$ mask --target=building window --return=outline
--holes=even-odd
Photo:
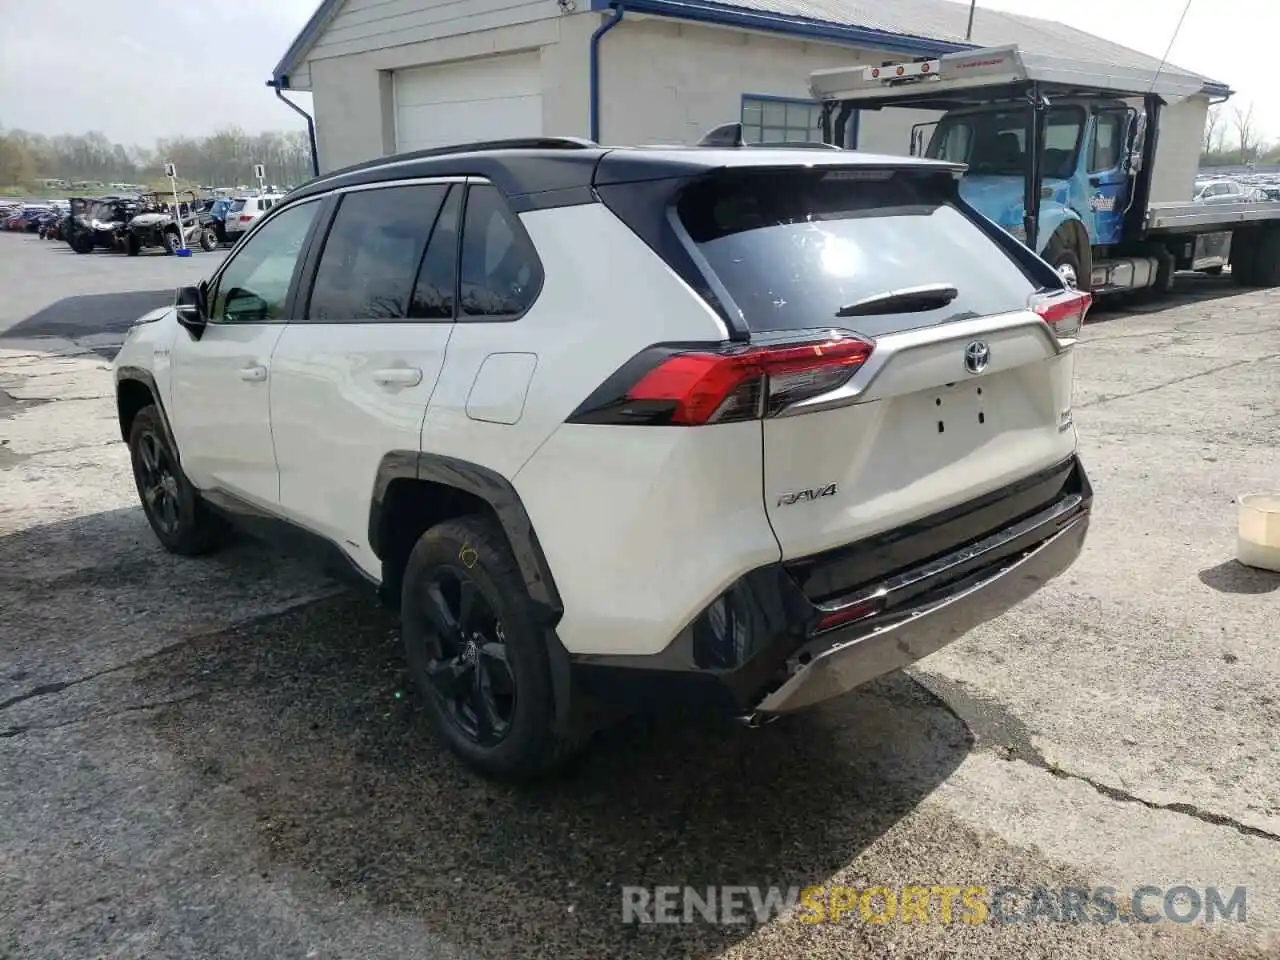
[[[822,141],[821,106],[816,101],[744,95],[742,101],[742,118],[744,137],[748,143]]]

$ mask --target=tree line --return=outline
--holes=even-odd
[[[1252,162],[1272,164],[1280,163],[1280,143],[1267,143],[1253,115],[1253,104],[1233,106],[1228,114],[1221,105],[1210,107],[1205,126],[1201,165],[1210,167],[1243,165]]]
[[[0,131],[0,188],[36,188],[48,180],[146,184],[164,180],[164,163],[174,162],[182,182],[207,186],[255,185],[254,164],[265,164],[267,183],[282,186],[299,184],[312,176],[309,142],[305,132],[269,132],[251,135],[237,128],[226,128],[204,137],[179,137],[159,140],[150,148],[113,143],[100,132],[49,136],[16,129]]]

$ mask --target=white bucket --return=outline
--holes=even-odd
[[[1280,494],[1255,493],[1240,496],[1238,500],[1238,526],[1237,559],[1244,565],[1280,572]]]

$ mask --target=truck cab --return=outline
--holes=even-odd
[[[1091,247],[1117,244],[1123,239],[1124,215],[1132,195],[1129,133],[1140,118],[1139,110],[1119,99],[1076,97],[1053,100],[1046,114],[1040,161],[1041,197],[1038,253],[1044,254],[1049,243],[1070,223],[1083,230]],[[924,154],[928,157],[966,164],[969,170],[959,186],[962,197],[989,218],[1021,239],[1026,240],[1024,195],[1027,164],[1027,108],[1000,103],[952,110],[935,123]],[[1084,263],[1055,263],[1074,282]],[[913,131],[913,154],[917,152],[926,124]]]

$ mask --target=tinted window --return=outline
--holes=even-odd
[[[236,199],[231,202],[230,210],[233,212],[240,212],[245,208],[246,200],[242,199]]]
[[[469,187],[466,205],[460,266],[460,298],[462,315],[483,318],[514,318],[529,308],[539,292],[542,277],[541,268],[531,242],[495,187],[484,185]]]
[[[294,270],[320,203],[312,201],[285,210],[267,222],[242,246],[237,249],[219,278],[212,299],[211,318],[219,322],[273,322],[283,319],[285,303]]]
[[[948,115],[938,124],[927,153],[929,157],[970,164],[970,173],[980,175],[1025,175],[1025,163],[1027,113],[1023,110]],[[1069,178],[1075,168],[1075,158],[1086,114],[1079,107],[1050,108],[1046,123],[1044,151],[1045,177]],[[966,134],[955,134],[954,127],[967,127]]]
[[[453,320],[454,313],[458,250],[458,229],[463,193],[461,186],[452,189],[438,217],[419,271],[410,306],[410,318],[424,320]]]
[[[927,178],[888,171],[854,170],[727,173],[689,187],[678,202],[678,214],[694,242],[753,330],[785,330],[837,326],[857,330],[872,336],[972,317],[1024,309],[1035,286],[1019,265],[946,198],[954,185],[935,176]],[[924,311],[837,319],[838,310],[859,300],[898,289],[943,283],[958,288],[959,296],[944,307]]]
[[[309,306],[308,319],[317,322],[374,322],[406,319],[419,268],[434,221],[447,192],[448,185],[416,185],[357,191],[344,195],[322,251]]]

